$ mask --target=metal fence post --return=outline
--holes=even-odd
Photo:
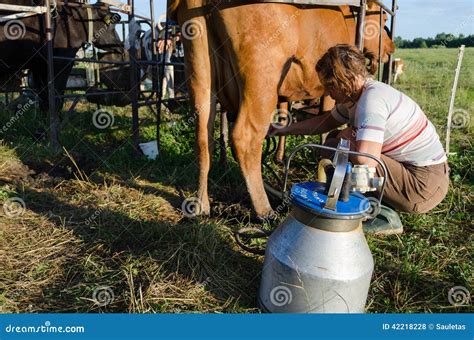
[[[358,15],[357,23],[356,42],[357,47],[362,51],[363,51],[364,43],[364,38],[365,20],[366,10],[367,0],[361,0],[360,3],[360,7]]]
[[[154,93],[158,96],[159,92],[158,91],[158,82],[159,68],[157,64],[158,60],[157,56],[158,54],[157,47],[157,43],[158,39],[157,38],[156,29],[157,25],[155,21],[155,17],[154,0],[150,0],[150,15],[152,30],[152,50],[151,48],[152,56],[152,60],[154,63],[150,66],[152,71],[152,89]],[[159,145],[157,145],[157,146],[159,150]]]
[[[128,0],[128,4],[130,7],[130,11],[128,15],[129,25],[129,29],[130,49],[129,53],[130,65],[130,80],[131,88],[130,92],[132,111],[132,140],[134,152],[135,156],[136,155],[140,154],[139,145],[139,120],[138,93],[140,85],[138,81],[137,62],[137,53],[135,45],[135,37],[132,36],[131,24],[134,20],[135,14],[135,7],[134,0]]]
[[[165,72],[166,60],[167,48],[168,34],[169,24],[167,16],[166,19],[164,37],[164,47],[162,57],[162,59],[159,64],[159,72],[158,91],[157,114],[157,128],[156,135],[157,145],[159,149],[161,136],[160,135],[161,117],[161,113],[163,98],[163,80]]]
[[[55,89],[54,80],[54,49],[53,51],[54,39],[53,35],[54,29],[53,24],[51,16],[51,0],[45,0],[45,4],[47,8],[45,15],[45,26],[46,30],[48,69],[48,103],[50,118],[50,138],[51,146],[56,150],[59,146],[57,133],[58,121],[58,113],[56,107]]]
[[[455,99],[458,81],[459,79],[460,71],[463,58],[465,45],[461,45],[458,56],[457,65],[455,73],[455,76],[451,93],[450,103],[449,107],[447,124],[446,137],[446,154],[449,155],[450,149],[450,137],[451,133],[452,119],[454,108]]]
[[[378,51],[379,55],[378,60],[378,74],[377,79],[378,81],[382,81],[383,58],[382,53],[383,55],[383,30],[384,32],[383,23],[383,19],[384,11],[382,7],[380,7],[379,28],[379,46]]]
[[[388,61],[384,66],[383,81],[388,84],[392,84],[393,60],[393,55],[391,54]],[[397,4],[397,0],[392,0],[392,11],[393,13],[391,17],[390,32],[390,37],[392,41],[394,41],[395,35],[395,28],[397,12],[398,5]]]

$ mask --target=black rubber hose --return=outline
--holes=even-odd
[[[254,248],[250,247],[243,242],[242,238],[252,239],[265,238],[271,235],[271,231],[266,231],[256,227],[245,227],[238,230],[234,233],[235,239],[238,245],[243,249],[251,253],[258,255],[265,255],[265,250],[263,249]]]

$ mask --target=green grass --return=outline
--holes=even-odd
[[[54,153],[41,136],[41,129],[47,129],[47,120],[30,109],[1,137],[0,152],[0,202],[7,202],[9,198],[20,197],[25,203],[25,211],[17,217],[8,217],[0,208],[0,312],[257,312],[257,294],[263,258],[243,251],[236,245],[232,233],[237,227],[251,226],[249,200],[238,167],[233,161],[227,170],[215,164],[210,175],[210,192],[213,210],[212,217],[196,220],[184,218],[180,210],[183,199],[194,196],[198,173],[193,147],[194,126],[189,117],[165,116],[162,131],[162,153],[156,161],[131,156],[132,149],[129,138],[131,120],[129,108],[109,108],[115,119],[114,126],[100,131],[92,123],[93,106],[82,104],[61,133],[60,139],[65,150]],[[473,170],[472,123],[453,129],[451,140],[451,186],[447,199],[429,214],[419,215],[402,214],[405,231],[401,236],[379,237],[368,236],[368,241],[375,260],[375,269],[366,310],[371,313],[392,312],[469,312],[473,307],[454,307],[448,301],[448,290],[455,286],[464,286],[472,291],[473,233]],[[400,50],[396,54],[405,60],[406,69],[397,86],[419,103],[436,126],[440,136],[444,140],[447,113],[457,53],[453,48],[432,50]],[[474,109],[474,49],[466,49],[455,107],[462,114],[467,113],[471,122]],[[142,140],[152,140],[156,134],[152,113],[142,108]],[[93,301],[94,291],[109,286],[114,296],[112,303],[101,307]],[[1,126],[11,118],[7,110],[0,110]],[[290,141],[295,145],[312,138],[296,138]]]

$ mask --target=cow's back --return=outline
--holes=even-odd
[[[182,0],[177,7],[178,20],[184,31],[190,28],[200,30],[208,39],[209,49],[199,51],[198,39],[185,39],[185,51],[193,50],[189,58],[208,58],[211,66],[214,83],[214,90],[223,106],[229,111],[237,111],[244,84],[243,78],[255,76],[260,74],[244,74],[248,71],[254,73],[274,72],[275,63],[279,65],[279,80],[277,88],[279,96],[291,101],[319,97],[324,93],[316,73],[315,65],[328,48],[338,43],[354,43],[355,25],[349,26],[343,12],[347,15],[348,8],[314,6],[304,9],[296,5],[268,3],[255,3],[236,6],[239,2],[227,2],[212,6],[203,6],[203,1]],[[205,27],[193,25],[196,18],[205,15]],[[256,95],[264,95],[272,88],[262,88]],[[249,67],[250,62],[255,66]]]

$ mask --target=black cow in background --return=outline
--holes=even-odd
[[[20,19],[14,19],[0,23],[0,73],[4,82],[14,78],[21,70],[29,69],[33,79],[33,90],[39,98],[41,110],[48,110],[48,70],[47,66],[48,60],[45,24],[45,15],[35,15]],[[120,22],[120,14],[111,13],[108,4],[96,3],[90,11],[83,7],[57,6],[53,13],[53,23],[54,55],[73,58],[84,43],[91,40],[96,47],[106,49],[117,48],[122,45],[114,24]],[[74,63],[69,61],[59,60],[54,60],[54,82],[56,95],[64,95],[66,84]],[[0,0],[4,4],[30,6],[43,5],[44,1],[40,0]],[[58,100],[56,105],[57,111],[62,108],[62,101]],[[12,12],[0,11],[0,16],[13,14]]]

